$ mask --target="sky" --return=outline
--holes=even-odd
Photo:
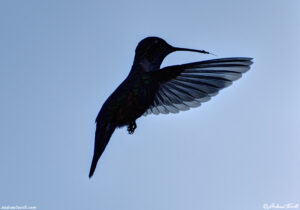
[[[38,209],[139,210],[219,209],[230,210],[263,210],[263,205],[274,203],[282,205],[289,203],[300,204],[300,129],[300,70],[300,26],[300,0],[206,1],[201,0],[181,1],[162,0],[142,1],[135,0],[121,1],[74,1],[0,0],[0,7],[0,159],[0,206],[34,206]],[[173,46],[206,50],[215,54],[218,58],[240,56],[253,57],[254,64],[243,77],[198,108],[176,114],[140,117],[134,135],[128,135],[126,128],[116,130],[100,161],[92,179],[87,178],[93,153],[95,125],[94,121],[104,101],[127,76],[132,65],[135,47],[139,41],[148,36],[160,36]],[[162,66],[179,64],[217,58],[214,56],[187,52],[175,52],[166,58]]]

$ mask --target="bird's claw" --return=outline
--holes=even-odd
[[[135,122],[130,122],[130,124],[128,126],[127,130],[129,134],[133,134],[135,129],[136,129],[137,126]]]

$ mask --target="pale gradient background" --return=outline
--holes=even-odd
[[[0,205],[32,205],[44,210],[82,210],[183,210],[217,209],[232,210],[260,210],[264,203],[300,203],[300,110],[300,0],[206,1],[162,1],[158,0],[144,1],[82,1],[0,0],[0,129]],[[87,179],[93,150],[94,120],[101,106],[109,95],[127,75],[131,67],[136,45],[141,39],[150,35],[160,36],[175,46],[209,50],[220,57],[249,56],[254,58],[254,66],[241,79],[199,108],[178,114],[142,117],[137,121],[138,127],[134,135],[128,135],[126,129],[117,129],[102,158],[92,179]],[[215,58],[214,56],[183,52],[169,55],[163,65],[169,65]]]

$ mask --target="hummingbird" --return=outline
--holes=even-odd
[[[129,134],[133,134],[137,127],[136,120],[143,115],[154,114],[156,115],[161,114],[175,113],[199,106],[204,102],[208,101],[211,97],[216,95],[220,90],[232,84],[232,82],[240,78],[250,68],[252,58],[246,57],[235,57],[207,60],[179,65],[168,66],[163,68],[160,67],[165,57],[173,52],[180,51],[187,51],[208,54],[212,54],[204,50],[198,50],[185,48],[173,47],[160,37],[147,37],[140,41],[137,46],[135,51],[135,55],[132,67],[127,77],[108,98],[103,105],[96,119],[96,126],[94,148],[94,152],[89,175],[90,179],[93,175],[98,161],[105,149],[115,129],[126,126]]]

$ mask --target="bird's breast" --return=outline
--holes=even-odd
[[[155,82],[148,74],[143,74],[141,75],[135,75],[130,78],[127,78],[115,91],[108,99],[103,106],[101,112],[109,113],[110,122],[111,121],[115,122],[118,126],[122,126],[126,125],[130,122],[134,121],[142,115],[149,107],[153,102],[155,94],[157,90],[157,86]]]

